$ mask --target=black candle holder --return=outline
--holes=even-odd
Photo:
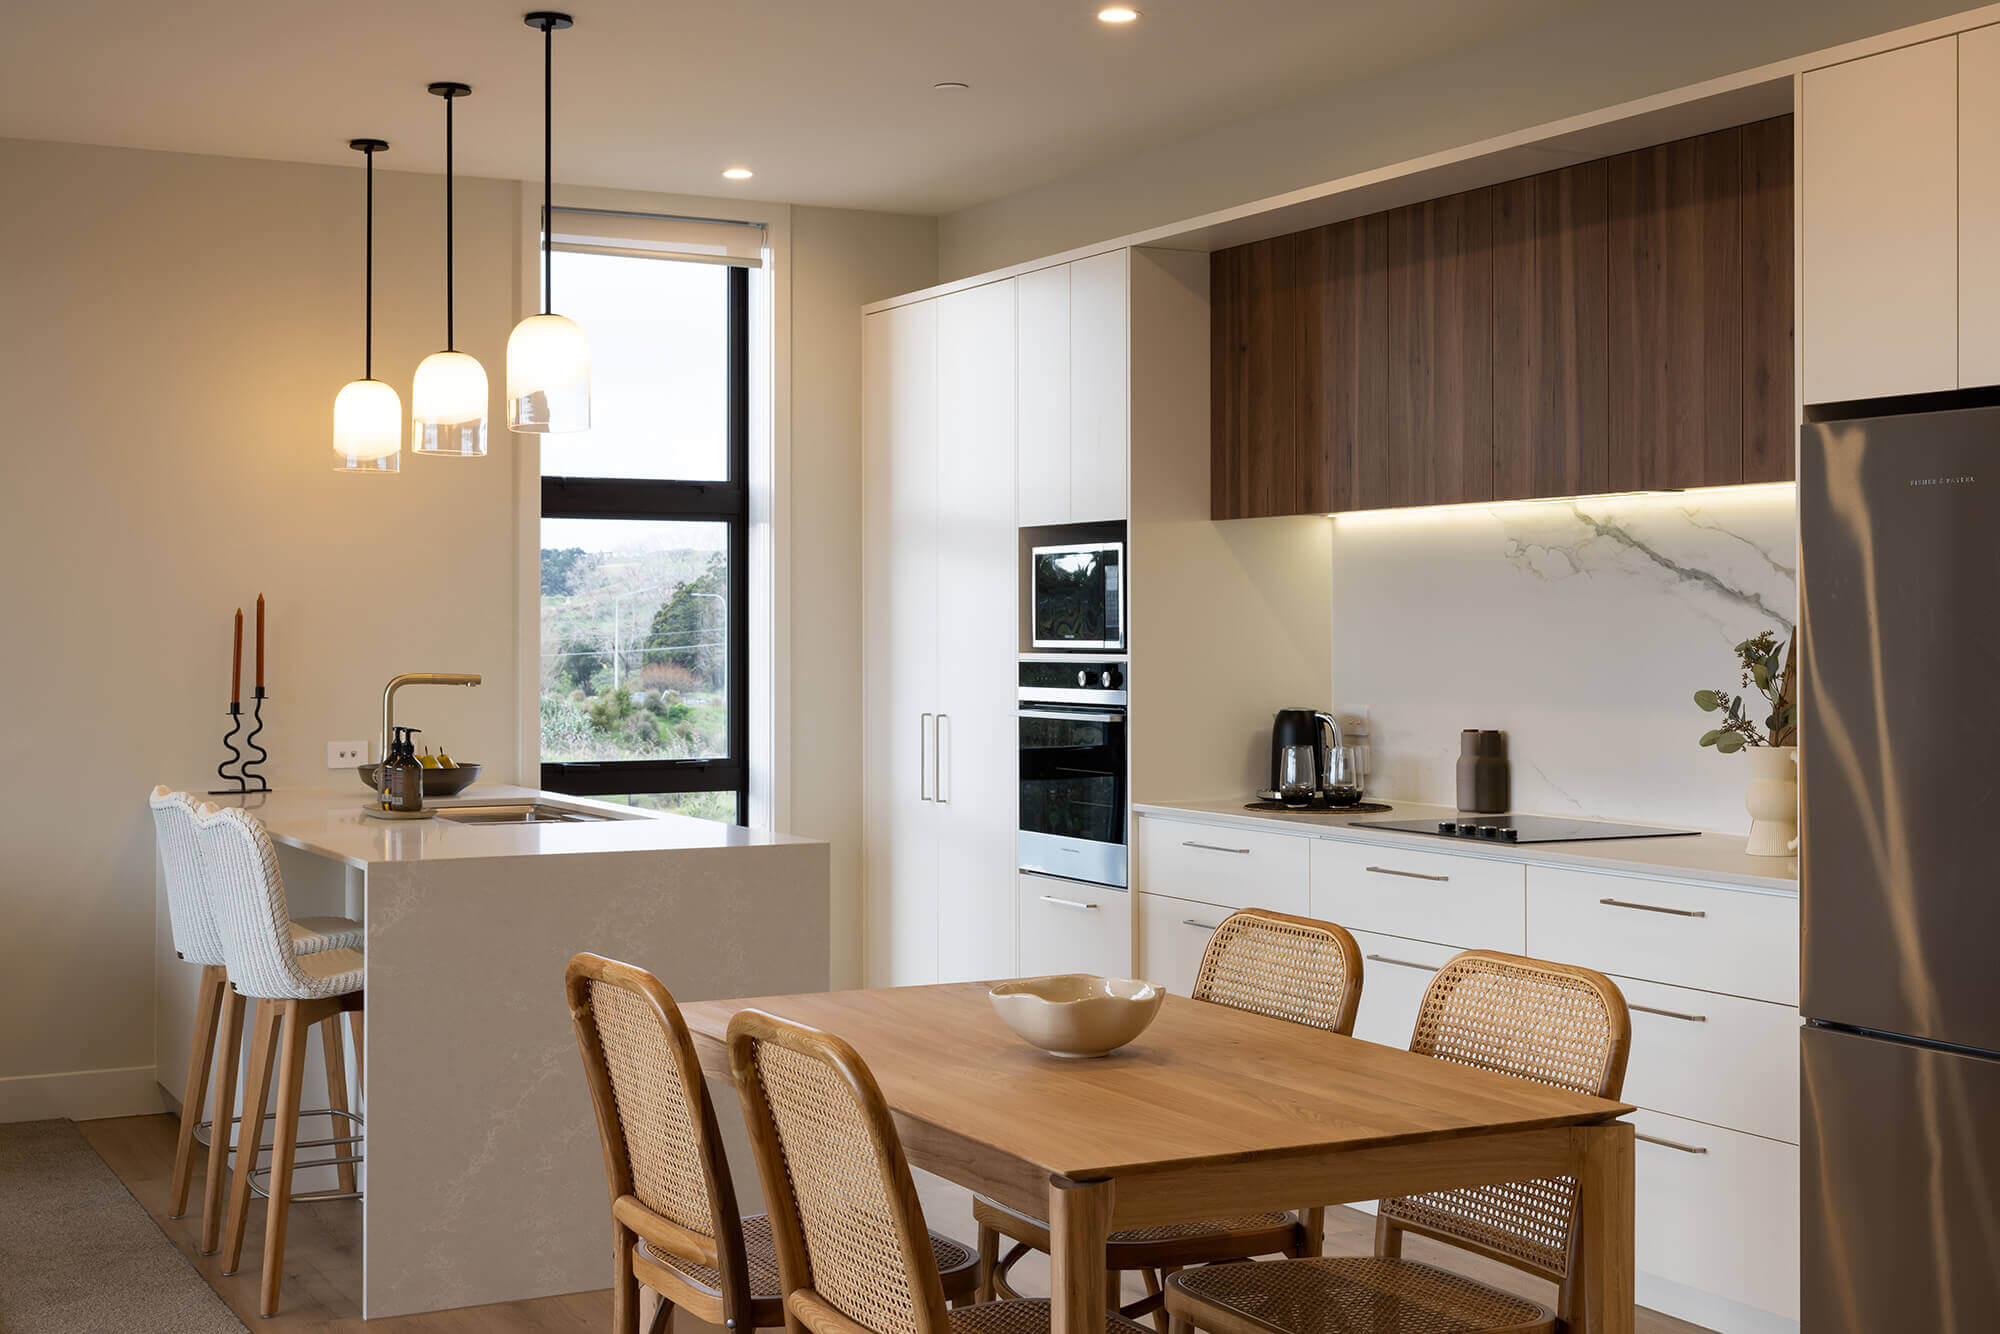
[[[268,752],[256,741],[262,729],[261,710],[266,693],[261,685],[253,690],[252,728],[243,739],[243,747],[256,752],[255,760],[247,760],[235,741],[243,726],[241,703],[233,701],[229,707],[231,726],[223,739],[223,745],[231,755],[216,767],[219,778],[236,786],[210,790],[208,795],[235,795],[253,793],[266,793],[271,790],[265,777],[256,770],[268,760]],[[232,765],[237,772],[230,772]]]

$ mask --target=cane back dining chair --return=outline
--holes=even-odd
[[[674,999],[654,975],[634,966],[584,952],[569,961],[565,988],[600,1133],[613,1219],[613,1334],[636,1334],[640,1284],[660,1296],[651,1329],[662,1332],[676,1307],[726,1329],[774,1328],[786,1324],[770,1214],[740,1215],[727,1159],[692,1039]],[[953,1299],[968,1299],[977,1284],[976,1256],[950,1239],[933,1236],[930,1243],[941,1286]]]
[[[1384,1200],[1379,1205],[1374,1254],[1237,1263],[1181,1271],[1166,1281],[1166,1305],[1177,1334],[1194,1327],[1215,1334],[1555,1334],[1571,1329],[1576,1297],[1570,1279],[1576,1241],[1576,1183],[1571,1178],[1550,1178]],[[1629,1011],[1612,980],[1592,970],[1495,952],[1467,951],[1443,964],[1422,1001],[1410,1047],[1414,1053],[1518,1076],[1538,1083],[1614,1099],[1621,1093],[1630,1045]],[[1416,1233],[1485,1256],[1559,1284],[1556,1309],[1400,1254],[1404,1233]]]
[[[1362,961],[1357,943],[1343,927],[1327,922],[1252,908],[1229,915],[1212,932],[1191,990],[1191,998],[1350,1035],[1361,995]],[[1182,1267],[1265,1255],[1316,1255],[1322,1242],[1324,1210],[1313,1206],[1296,1212],[1277,1211],[1113,1232],[1106,1251],[1111,1291],[1117,1292],[1121,1273],[1137,1269],[1144,1279],[1146,1295],[1120,1308],[1127,1317],[1151,1316],[1163,1328],[1161,1280]],[[1018,1296],[1008,1282],[1011,1269],[1027,1252],[1049,1250],[1047,1222],[1026,1216],[977,1195],[972,1206],[981,1248],[981,1296]],[[998,1254],[1000,1236],[1014,1243],[1004,1257]]]
[[[840,1038],[754,1009],[735,1015],[727,1031],[730,1061],[771,1210],[786,1311],[794,1328],[818,1334],[1050,1334],[1052,1309],[1048,1300],[1012,1300],[951,1307],[928,1259],[929,1235],[900,1139],[875,1079],[857,1053]],[[1107,1311],[1107,1334],[1148,1334],[1146,1327]]]

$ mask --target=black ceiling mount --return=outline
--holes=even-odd
[[[351,149],[368,153],[387,150],[389,146],[388,142],[384,140],[371,138],[356,138],[349,141],[348,145]]]
[[[551,11],[534,11],[523,16],[525,24],[543,31],[560,30],[572,27],[574,23],[572,16],[566,13]]]
[[[454,82],[434,82],[427,85],[427,90],[430,94],[449,99],[467,96],[472,90],[468,84]]]

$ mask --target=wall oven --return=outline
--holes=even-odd
[[[1040,654],[1021,660],[1018,716],[1020,807],[1018,845],[1020,870],[1124,888],[1128,883],[1126,836],[1127,760],[1125,662]]]
[[[1104,541],[1032,548],[1031,554],[1032,647],[1039,649],[1074,649],[1121,653],[1125,648],[1123,586],[1123,542]]]

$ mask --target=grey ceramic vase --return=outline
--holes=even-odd
[[[1506,812],[1511,804],[1509,764],[1506,755],[1505,734],[1498,730],[1465,729],[1461,735],[1461,753],[1457,763],[1457,809],[1465,813],[1494,814]]]

